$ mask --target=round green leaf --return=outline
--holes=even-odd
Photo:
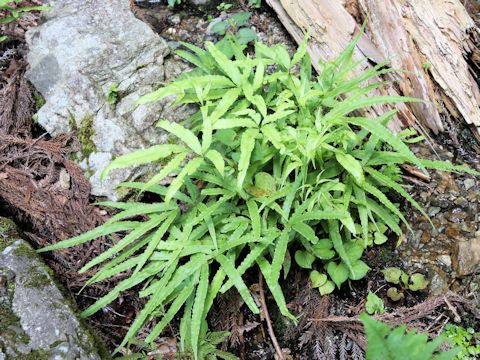
[[[248,43],[257,39],[257,35],[252,29],[248,28],[240,28],[238,32],[237,37],[240,44],[248,44]]]
[[[334,291],[335,285],[332,281],[328,280],[326,283],[319,287],[319,291],[322,296],[328,294],[332,293]]]
[[[413,291],[415,291],[422,290],[426,288],[428,284],[428,281],[423,274],[417,273],[414,274],[410,276],[410,280],[409,289]]]
[[[319,259],[326,260],[332,259],[336,254],[334,250],[328,249],[326,250],[314,250],[314,252],[315,256],[319,258]]]
[[[321,239],[313,246],[314,250],[326,250],[331,249],[333,248],[333,244],[331,240],[329,239]]]
[[[315,256],[306,251],[302,251],[298,250],[299,251],[296,251],[294,256],[296,261],[299,266],[303,268],[310,269],[312,268],[312,265],[315,259]]]
[[[384,234],[388,229],[388,228],[384,223],[378,222],[377,221],[376,226],[377,228],[380,233]]]
[[[319,287],[323,285],[327,282],[327,275],[320,273],[317,271],[315,270],[310,273],[310,280],[312,284],[312,287],[315,288]]]
[[[394,301],[398,301],[404,298],[404,294],[401,292],[399,292],[397,288],[393,287],[392,287],[387,290],[387,295],[390,299]]]
[[[348,256],[352,262],[361,258],[364,249],[363,245],[359,242],[358,241],[356,242],[352,241],[345,244],[345,249]]]
[[[339,289],[341,285],[341,284],[347,280],[349,276],[349,270],[347,266],[342,261],[338,264],[332,261],[328,263],[327,267],[327,271],[333,281],[337,286]]]
[[[399,284],[400,278],[403,272],[402,270],[396,267],[390,267],[381,271],[384,275],[385,281],[395,284]]]
[[[274,177],[269,174],[265,172],[260,172],[255,175],[255,185],[258,189],[262,190],[265,194],[264,196],[268,196],[274,193],[276,189],[276,183]]]
[[[240,12],[232,15],[231,18],[235,23],[236,26],[241,26],[245,25],[248,21],[251,15],[251,13],[249,12]]]
[[[226,31],[226,30],[228,27],[229,26],[227,22],[223,21],[221,21],[212,26],[211,31],[219,35],[225,35]]]
[[[323,260],[327,260],[333,258],[336,254],[334,250],[332,249],[333,245],[332,241],[329,239],[322,239],[312,246],[313,252],[315,256]]]
[[[375,232],[374,235],[374,242],[376,245],[380,245],[384,243],[388,240],[388,237],[382,233],[380,232]]]
[[[385,311],[384,303],[382,299],[375,294],[369,291],[368,295],[367,296],[367,300],[365,306],[365,308],[368,314],[373,315],[379,315],[384,313]]]
[[[349,276],[350,279],[355,280],[359,280],[365,277],[365,276],[370,269],[370,267],[361,260],[357,260],[351,264],[351,268]]]

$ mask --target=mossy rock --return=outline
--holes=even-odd
[[[23,239],[19,230],[12,221],[0,217],[0,359],[75,359],[94,360],[108,357],[102,346],[98,344],[91,332],[80,320],[68,299],[64,295],[54,280],[52,272],[44,263],[32,247]]]

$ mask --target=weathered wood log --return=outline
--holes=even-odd
[[[480,135],[480,91],[473,74],[469,64],[469,58],[478,57],[479,31],[460,0],[267,0],[293,38],[298,42],[302,41],[306,31],[311,35],[308,50],[314,64],[321,60],[331,60],[350,42],[358,31],[360,23],[367,19],[367,30],[356,47],[355,59],[365,58],[365,66],[388,59],[392,67],[408,70],[390,77],[389,80],[402,80],[395,82],[395,88],[389,88],[387,93],[418,97],[429,102],[425,103],[409,104],[400,108],[400,114],[392,123],[394,129],[414,124],[431,129],[435,134],[444,129],[443,117],[452,116],[476,127]],[[373,109],[376,114],[383,109]]]

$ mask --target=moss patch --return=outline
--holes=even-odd
[[[0,348],[4,348],[6,346],[10,346],[21,343],[25,345],[29,343],[30,339],[21,326],[20,319],[12,310],[11,305],[15,290],[15,284],[14,280],[10,281],[4,273],[3,269],[0,269],[0,275],[3,280],[1,285],[4,289],[0,298]],[[17,351],[17,348],[12,350]]]
[[[13,253],[17,256],[21,256],[29,258],[34,258],[36,257],[36,253],[30,248],[24,244],[20,244],[20,245],[16,247],[13,251]]]
[[[97,151],[95,143],[93,141],[93,136],[95,135],[95,131],[93,126],[93,122],[94,116],[90,115],[83,118],[77,122],[71,113],[70,115],[69,122],[70,127],[75,134],[80,143],[82,148],[81,153],[84,158],[88,159],[89,155]]]
[[[12,243],[12,240],[15,240],[21,238],[19,230],[15,224],[15,223],[10,220],[9,219],[0,217],[0,252]]]
[[[32,94],[35,106],[35,111],[38,111],[41,107],[45,105],[46,101],[44,97],[38,91],[32,87],[31,86],[32,92]]]
[[[1,337],[13,343],[15,343],[19,341],[24,344],[28,344],[29,340],[29,337],[23,330],[20,323],[20,318],[16,315],[15,315],[11,309],[4,305],[0,305],[0,333]]]
[[[49,276],[34,266],[32,266],[29,271],[29,276],[27,280],[23,285],[28,288],[41,288],[46,286],[53,285],[51,280]]]
[[[112,84],[109,88],[109,89],[106,96],[107,103],[113,105],[117,104],[120,98],[120,94],[119,93],[117,84]]]

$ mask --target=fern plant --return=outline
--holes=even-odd
[[[177,144],[160,144],[116,158],[105,171],[162,160],[162,169],[147,181],[125,183],[120,186],[156,194],[161,200],[155,203],[131,202],[102,202],[119,211],[105,224],[81,235],[42,249],[46,251],[73,246],[113,233],[126,234],[119,242],[84,266],[82,272],[103,264],[87,285],[126,272],[131,275],[83,312],[83,316],[91,315],[114,300],[121,292],[136,286],[141,286],[140,296],[149,299],[134,321],[120,347],[125,346],[149,319],[158,318],[157,323],[145,340],[151,344],[178,313],[182,314],[180,325],[180,351],[190,351],[194,359],[201,358],[202,344],[207,337],[207,315],[217,295],[235,287],[252,313],[258,314],[259,310],[243,277],[248,270],[255,266],[261,271],[281,313],[295,322],[295,317],[288,309],[280,284],[288,275],[291,257],[303,268],[311,269],[322,294],[341,287],[344,282],[363,278],[370,268],[361,259],[363,251],[378,242],[387,228],[401,235],[400,221],[410,227],[399,208],[385,194],[390,191],[397,192],[424,214],[423,208],[402,188],[399,165],[408,162],[425,171],[429,168],[471,171],[445,163],[419,159],[408,148],[408,142],[418,140],[410,129],[396,135],[384,127],[395,112],[389,112],[376,119],[350,115],[370,105],[418,100],[412,98],[368,95],[370,91],[383,85],[379,83],[364,85],[367,80],[390,71],[382,63],[352,78],[352,72],[359,64],[351,60],[357,37],[334,62],[322,63],[323,69],[314,81],[305,41],[291,58],[283,44],[271,47],[256,42],[254,55],[246,55],[244,46],[227,34],[221,45],[206,43],[206,50],[187,44],[177,53],[197,67],[194,71],[184,74],[170,84],[140,98],[139,103],[155,102],[167,96],[176,96],[175,105],[198,104],[199,111],[182,124],[162,120],[156,125],[179,140]],[[167,187],[158,184],[173,173],[173,179]]]
[[[364,325],[365,331],[367,338],[367,345],[366,360],[401,360],[405,359],[416,360],[450,360],[455,359],[460,349],[456,348],[446,352],[442,352],[439,348],[445,340],[442,336],[430,341],[427,334],[417,333],[416,330],[406,331],[406,324],[393,328],[362,313],[360,317]]]

